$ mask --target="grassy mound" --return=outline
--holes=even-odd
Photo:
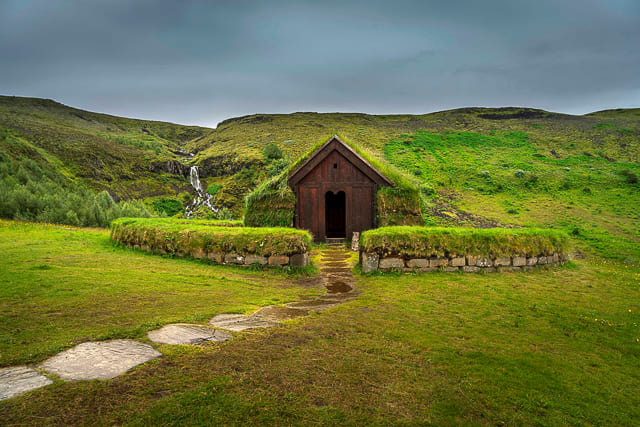
[[[469,255],[490,257],[513,256],[546,256],[554,254],[566,254],[569,243],[567,234],[558,230],[535,229],[483,229],[461,228],[419,227],[395,226],[393,227],[384,227],[364,232],[362,236],[361,245],[362,249],[367,252],[374,252],[380,255],[396,255],[406,257],[425,257],[458,256]]]
[[[311,235],[306,231],[287,228],[255,228],[235,226],[221,226],[209,225],[216,221],[196,221],[160,219],[121,218],[111,223],[111,236],[112,240],[127,246],[138,246],[161,253],[198,256],[205,252],[249,254],[268,256],[275,254],[286,255],[307,252],[311,242]]]
[[[417,181],[403,173],[393,166],[379,159],[374,155],[340,136],[343,141],[381,173],[394,183],[394,187],[382,187],[377,194],[377,212],[379,225],[423,225],[421,191]],[[295,196],[288,185],[288,177],[294,171],[319,149],[331,137],[327,138],[317,143],[288,168],[278,175],[264,182],[245,198],[245,224],[249,226],[292,226],[295,209]]]

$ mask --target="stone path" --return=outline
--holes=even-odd
[[[83,343],[64,351],[42,363],[39,367],[49,373],[54,374],[64,380],[72,381],[77,380],[108,379],[115,377],[140,364],[152,359],[160,357],[162,354],[149,345],[130,340],[115,340],[111,341]]]
[[[20,366],[18,367],[13,367],[0,369],[0,400],[5,400],[26,392],[32,390],[52,384],[52,381],[48,378],[40,374],[34,369],[24,366]]]
[[[169,324],[159,329],[151,331],[147,334],[148,338],[152,341],[158,343],[174,345],[197,345],[206,342],[221,342],[233,338],[228,333],[205,326],[188,324]]]
[[[220,342],[232,339],[232,335],[219,329],[236,332],[258,328],[275,327],[283,321],[307,315],[311,311],[320,311],[346,302],[358,295],[351,272],[350,253],[346,251],[342,245],[329,245],[328,249],[322,252],[321,275],[321,283],[325,286],[326,294],[320,297],[289,303],[282,306],[266,306],[249,315],[237,314],[220,314],[211,319],[208,326],[182,323],[166,325],[147,334],[148,338],[153,342],[172,345],[197,345],[207,342]],[[56,355],[39,365],[39,369],[67,381],[101,379],[108,379],[120,375],[138,365],[163,355],[150,345],[131,340],[111,340],[111,341],[83,343]],[[0,369],[0,400],[8,399],[23,393],[52,384],[52,380],[30,367],[20,366]],[[312,285],[318,279],[308,279]]]

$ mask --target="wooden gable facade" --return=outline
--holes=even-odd
[[[334,135],[288,176],[288,182],[296,197],[296,206],[294,220],[294,227],[309,230],[317,241],[323,241],[327,238],[351,238],[354,232],[360,232],[376,227],[376,194],[379,187],[393,185],[388,179],[338,137]]]

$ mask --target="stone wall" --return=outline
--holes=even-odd
[[[194,248],[190,253],[182,252],[174,253],[179,257],[191,257],[197,259],[207,259],[215,264],[226,265],[245,266],[247,267],[255,264],[272,266],[277,267],[285,267],[289,266],[296,267],[306,267],[309,263],[309,252],[286,255],[278,255],[264,256],[252,254],[246,254],[215,252],[206,252],[201,248]],[[133,245],[132,248],[150,252],[163,254],[163,251],[155,251],[146,245]]]
[[[459,271],[468,273],[506,271],[528,271],[538,266],[563,264],[568,260],[565,254],[554,254],[550,256],[535,256],[529,257],[521,256],[490,258],[479,256],[466,256],[434,258],[412,258],[406,259],[395,256],[380,257],[377,253],[360,252],[362,271],[366,273],[378,270],[386,271],[395,270],[414,272],[444,271],[449,272]]]

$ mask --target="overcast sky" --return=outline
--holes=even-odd
[[[555,0],[291,1],[38,0],[0,0],[0,94],[51,98],[74,107],[131,117],[213,126],[225,118],[247,114],[297,111],[391,113],[423,113],[465,106],[527,106],[577,114],[615,107],[640,107],[640,0]]]

